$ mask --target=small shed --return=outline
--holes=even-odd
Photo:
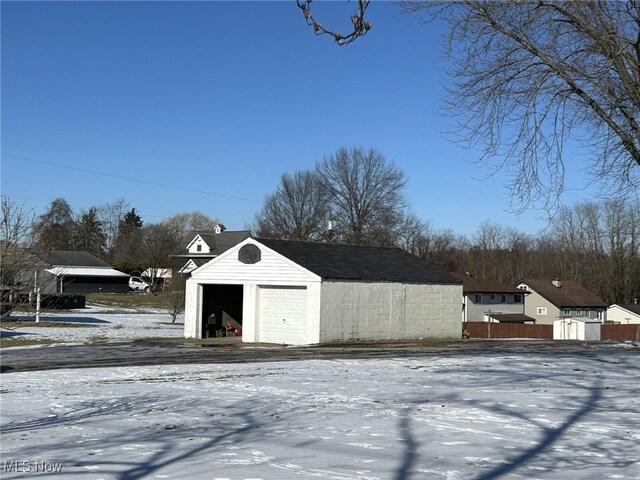
[[[601,335],[601,322],[597,320],[589,318],[565,318],[554,321],[553,328],[553,340],[571,340],[594,341],[600,341]]]
[[[267,239],[247,239],[194,271],[186,284],[185,332],[186,338],[202,338],[211,318],[215,318],[219,329],[232,320],[242,325],[242,341],[301,345],[344,341],[417,339],[424,338],[461,338],[461,308],[462,282],[445,272],[398,248],[360,246]]]

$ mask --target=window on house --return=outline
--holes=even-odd
[[[495,301],[496,299],[496,294],[491,294],[491,301]]]
[[[536,315],[547,315],[547,308],[545,307],[537,307],[536,313],[538,314]]]
[[[522,295],[518,294],[514,295],[514,303],[522,303]]]
[[[202,248],[202,245],[197,245],[196,249],[198,251],[196,252],[201,252]]]
[[[474,302],[477,303],[482,303],[482,294],[475,294],[475,297]]]
[[[571,314],[571,310],[569,309],[564,309],[564,313],[565,315],[569,315]]]
[[[576,315],[580,315],[582,314],[582,310],[578,310],[580,309],[576,310]]]
[[[506,303],[507,301],[507,297],[504,293],[502,296],[501,294],[501,303]]]

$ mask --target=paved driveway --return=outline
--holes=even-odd
[[[184,339],[80,345],[2,349],[1,372],[5,372],[70,368],[139,365],[233,363],[298,360],[309,359],[399,357],[407,357],[511,354],[515,355],[544,353],[552,359],[560,355],[583,356],[597,356],[606,361],[607,355],[614,351],[632,355],[640,354],[639,346],[602,342],[587,343],[575,342],[480,340],[445,342],[440,341],[413,343],[360,343],[302,347],[262,344],[242,344],[239,338],[230,337],[203,341],[188,341]]]

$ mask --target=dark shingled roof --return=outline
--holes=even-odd
[[[445,272],[398,248],[385,247],[361,246],[256,238],[257,241],[325,279],[357,280],[387,282],[441,284],[462,284],[462,282]]]
[[[184,237],[180,246],[174,251],[173,256],[190,257],[205,257],[209,259],[213,257],[217,256],[251,236],[251,231],[224,231],[218,234],[211,231],[192,231]],[[198,234],[207,244],[210,248],[210,252],[205,254],[188,253],[187,248]]]
[[[450,272],[451,275],[463,281],[463,294],[472,293],[497,293],[501,294],[514,293],[524,294],[525,292],[512,285],[498,282],[484,278],[480,278],[468,275],[468,274],[460,272]]]
[[[640,304],[617,304],[617,306],[635,314],[640,315]]]
[[[44,254],[40,255],[41,259],[49,264],[54,266],[103,267],[109,268],[112,266],[86,251],[51,251]]]
[[[586,307],[605,308],[609,305],[602,301],[599,297],[577,283],[570,280],[561,280],[561,287],[556,287],[550,279],[523,279],[520,283],[524,283],[528,286],[530,290],[533,290],[545,298],[557,307],[561,308],[580,307],[584,308]]]

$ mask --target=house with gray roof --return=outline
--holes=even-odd
[[[250,231],[226,231],[224,225],[218,224],[213,231],[193,231],[188,234],[175,252],[170,256],[172,260],[172,278],[188,278],[192,271],[208,262],[219,255],[252,235]]]
[[[193,271],[186,284],[185,338],[204,338],[211,321],[216,322],[216,329],[228,324],[241,325],[243,341],[298,345],[351,341],[371,341],[461,337],[461,311],[462,281],[398,248],[359,246],[256,238],[248,238]]]
[[[608,304],[603,301],[596,295],[579,284],[575,281],[554,279],[524,279],[516,283],[516,287],[528,292],[524,313],[528,316],[535,318],[537,324],[552,324],[557,320],[564,318],[570,318],[597,319],[603,323],[606,321]]]

